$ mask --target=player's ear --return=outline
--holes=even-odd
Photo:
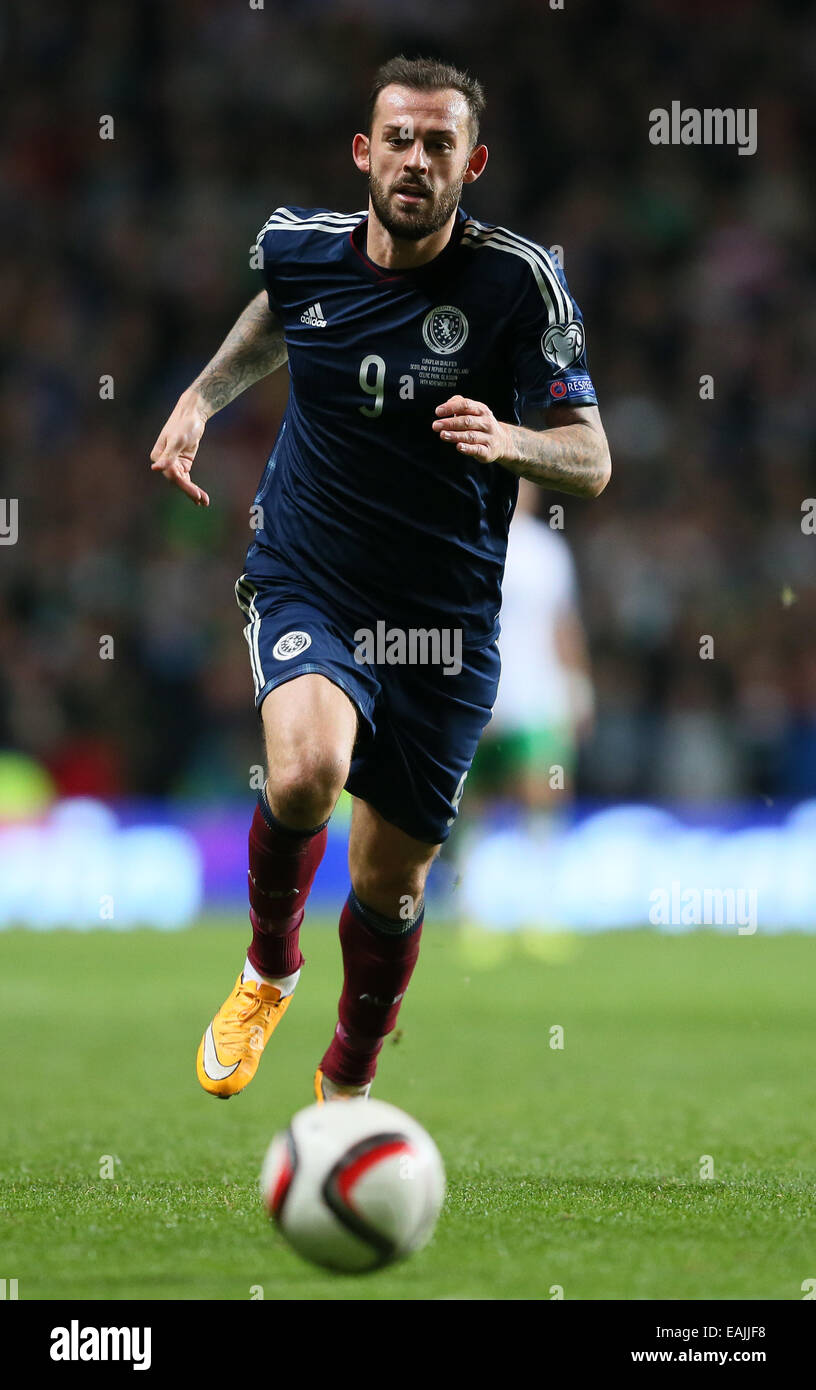
[[[370,172],[370,142],[368,136],[359,133],[354,136],[352,149],[354,161],[358,169],[366,174]]]
[[[485,145],[481,144],[474,149],[469,158],[464,177],[464,183],[473,183],[483,172],[488,160],[488,150]]]

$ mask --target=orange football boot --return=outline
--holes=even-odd
[[[225,1099],[240,1092],[255,1075],[264,1047],[289,1006],[294,994],[282,998],[277,987],[252,981],[244,982],[240,973],[235,987],[206,1030],[198,1049],[196,1067],[198,1081],[208,1093]]]

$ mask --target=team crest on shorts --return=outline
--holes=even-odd
[[[454,306],[447,305],[434,307],[425,316],[422,327],[423,339],[430,350],[438,354],[445,355],[451,354],[463,346],[468,336],[469,328],[468,322],[463,312]]]
[[[273,657],[278,660],[285,661],[293,658],[308,648],[311,644],[311,636],[303,631],[291,631],[280,637],[273,648]]]
[[[584,332],[582,324],[575,319],[564,325],[558,324],[551,325],[541,337],[541,347],[545,358],[560,370],[567,368],[580,357],[584,347]]]

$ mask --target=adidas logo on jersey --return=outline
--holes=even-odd
[[[320,303],[316,302],[305,311],[301,316],[301,322],[310,326],[319,327],[323,327],[327,326],[327,321],[323,316],[323,312]]]

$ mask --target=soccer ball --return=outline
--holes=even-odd
[[[442,1205],[445,1189],[444,1167],[436,1145],[419,1123],[398,1108],[383,1101],[353,1098],[311,1106],[296,1113],[287,1129],[275,1136],[265,1156],[260,1182],[261,1194],[268,1213],[295,1250],[306,1259],[337,1272],[366,1272],[404,1258],[429,1241]]]

